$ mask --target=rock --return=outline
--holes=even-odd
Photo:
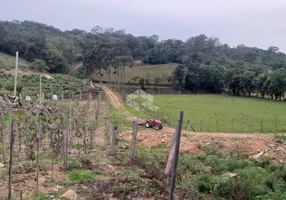
[[[272,149],[276,147],[276,145],[274,144],[269,144],[268,147]]]
[[[123,149],[128,149],[129,148],[129,144],[125,143],[126,144],[122,144],[121,147]]]
[[[62,200],[77,200],[77,195],[74,190],[68,189],[70,190],[66,191],[63,195],[61,195],[59,199]]]
[[[255,160],[259,160],[260,157],[264,155],[264,151],[263,151],[259,152],[259,153],[252,156],[249,157]]]
[[[0,163],[0,168],[3,168],[5,165],[2,163]]]
[[[228,172],[226,173],[225,173],[222,175],[230,178],[236,177],[235,176],[238,174]]]

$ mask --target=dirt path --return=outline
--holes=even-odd
[[[71,75],[75,72],[78,71],[78,70],[81,66],[83,64],[79,63],[77,64],[72,65],[70,69],[66,74],[67,75]]]

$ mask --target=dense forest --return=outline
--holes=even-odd
[[[185,41],[175,39],[159,40],[159,36],[155,35],[149,36],[134,36],[122,30],[115,30],[111,28],[104,29],[98,26],[94,27],[90,32],[76,29],[69,31],[62,31],[56,28],[39,23],[30,21],[13,21],[0,21],[0,51],[13,56],[17,50],[20,56],[32,63],[37,70],[46,71],[53,73],[65,73],[72,64],[80,62],[84,63],[81,73],[90,74],[95,71],[99,72],[104,69],[109,73],[123,74],[123,82],[124,80],[124,66],[132,66],[135,60],[141,60],[147,64],[179,63],[173,74],[172,85],[178,89],[188,89],[194,92],[205,91],[213,93],[220,93],[224,91],[232,92],[235,95],[249,95],[254,92],[260,93],[262,96],[269,95],[273,98],[281,98],[286,90],[286,55],[280,52],[278,47],[272,46],[265,50],[253,47],[248,47],[244,45],[239,45],[236,47],[231,47],[227,44],[223,44],[216,38],[211,38],[204,35],[200,35],[192,37]]]

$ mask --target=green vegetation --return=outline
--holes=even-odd
[[[69,174],[68,176],[70,181],[74,182],[81,183],[92,180],[99,174],[99,172],[95,172],[91,170],[75,170],[70,173]]]
[[[185,191],[189,197],[193,197],[193,199],[210,199],[230,200],[257,199],[263,200],[272,199],[284,199],[286,196],[284,189],[286,185],[286,181],[285,177],[286,173],[286,167],[277,165],[265,158],[263,158],[261,162],[247,159],[244,154],[235,153],[228,156],[224,155],[214,148],[208,147],[202,147],[205,153],[197,154],[189,154],[183,153],[180,155],[177,175],[177,195],[180,195],[180,192]],[[167,152],[165,147],[161,145],[157,147],[149,149],[138,149],[138,166],[147,170],[149,175],[160,180],[160,174],[162,175],[165,165]],[[156,187],[151,185],[150,189]]]
[[[51,93],[51,88],[53,92],[53,93],[58,95],[59,99],[61,95],[61,91],[66,90],[65,95],[66,95],[70,92],[79,92],[82,87],[83,87],[83,83],[81,79],[79,79],[69,76],[57,74],[53,74],[55,75],[50,75],[49,78],[42,76],[42,91],[46,95],[50,95]],[[22,93],[23,94],[28,95],[35,96],[39,93],[40,83],[40,75],[38,74],[32,74],[30,75],[26,75],[18,76],[18,82],[17,87],[18,85],[17,91]],[[13,91],[14,87],[14,76],[10,74],[8,74],[4,72],[0,72],[0,90],[4,93],[10,93]]]
[[[8,55],[0,52],[0,69],[4,69],[8,70],[13,69],[15,68],[16,56],[16,55],[14,56]],[[29,68],[27,67],[31,66],[31,63],[27,62],[27,61],[20,58],[18,61],[18,67],[21,68]]]
[[[173,121],[177,119],[178,111],[183,109],[184,113],[184,126],[187,120],[189,120],[196,131],[200,131],[200,122],[202,119],[202,132],[209,132],[261,132],[261,119],[262,121],[262,132],[266,133],[273,132],[286,132],[286,126],[284,122],[286,119],[284,114],[286,111],[284,102],[272,101],[253,98],[246,98],[221,95],[154,95],[155,104],[160,107],[159,116],[157,112],[153,114],[158,118],[168,120],[173,126]],[[137,111],[126,105],[127,110],[140,117],[145,118],[152,115]],[[217,128],[217,119],[218,121],[218,131]]]
[[[110,107],[110,111],[109,115],[110,113],[111,124],[116,125],[117,125],[119,129],[125,128],[126,126],[131,125],[131,124],[130,120],[127,119],[124,113],[124,112],[113,107]]]

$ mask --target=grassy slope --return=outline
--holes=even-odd
[[[15,56],[11,56],[0,52],[0,69],[5,69],[7,70],[15,68],[15,62],[16,58]],[[19,57],[18,66],[21,68],[28,68],[30,64],[30,63],[20,58]]]
[[[131,80],[131,79],[137,76],[140,77],[147,78],[152,83],[153,83],[154,77],[159,77],[162,79],[166,80],[168,76],[170,76],[175,68],[176,66],[176,64],[162,64],[160,65],[149,65],[139,66],[135,66],[131,68],[126,68],[126,82],[130,81],[131,82],[135,82]],[[117,81],[117,74],[112,74],[111,76],[111,80],[113,81]],[[103,72],[103,80],[108,80],[105,72]],[[96,75],[95,78],[99,79],[99,75]]]
[[[286,109],[285,102],[280,102],[258,99],[217,95],[155,95],[155,104],[160,107],[160,113],[164,113],[165,119],[169,114],[170,120],[172,123],[177,117],[179,109],[184,111],[184,121],[190,120],[192,125],[196,131],[200,131],[200,122],[202,119],[202,132],[217,132],[216,120],[218,120],[218,132],[232,132],[232,118],[233,120],[233,132],[261,132],[261,120],[263,120],[262,128],[264,132],[275,132],[275,118],[276,120],[276,127],[277,132],[286,132],[286,115],[285,117]],[[138,116],[145,117],[146,113],[141,113],[127,106],[126,106],[129,111]],[[247,119],[248,121],[248,128],[247,125]]]

